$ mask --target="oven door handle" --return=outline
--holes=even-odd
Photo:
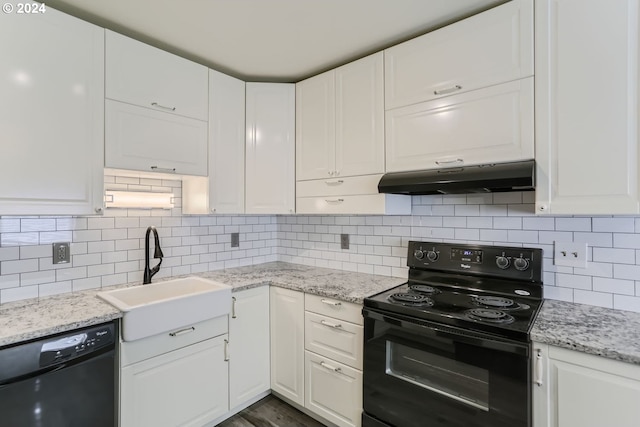
[[[455,338],[456,341],[466,343],[478,347],[482,347],[508,353],[523,355],[528,357],[529,353],[529,347],[527,343],[522,343],[511,341],[505,338],[496,337],[490,335],[446,325],[442,325],[410,318],[395,314],[391,315],[373,310],[369,308],[364,308],[362,312],[364,317],[396,326],[423,336],[427,336],[438,340]],[[367,336],[366,331],[366,321],[365,324],[365,337]]]

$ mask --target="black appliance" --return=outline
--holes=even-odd
[[[505,247],[410,241],[408,247],[408,281],[400,286],[365,299],[364,306],[363,427],[382,426],[410,427],[531,427],[530,331],[542,301],[542,250],[533,248]]]
[[[115,352],[115,345],[117,338],[117,322],[110,322],[7,347],[0,349],[0,427],[80,427],[84,426],[99,427],[113,427],[117,425],[116,400],[117,370]]]
[[[533,191],[535,184],[535,164],[533,160],[508,163],[463,166],[448,168],[416,171],[394,172],[383,175],[380,180],[378,186],[379,193],[386,193],[416,195],[443,194],[476,193],[515,191]]]

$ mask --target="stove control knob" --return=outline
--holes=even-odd
[[[501,269],[506,269],[508,268],[510,264],[510,260],[507,257],[503,256],[500,256],[496,257],[496,265]]]
[[[425,253],[422,250],[418,249],[414,251],[414,257],[419,260],[421,260],[425,257]]]
[[[529,266],[529,262],[528,260],[521,257],[519,257],[515,259],[513,264],[514,264],[515,269],[521,271],[527,270]]]
[[[432,250],[431,250],[427,252],[427,259],[432,262],[438,261],[437,260],[439,256],[438,253]]]

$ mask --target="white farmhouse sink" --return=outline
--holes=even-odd
[[[231,287],[217,282],[197,277],[188,277],[179,279],[97,293],[98,296],[123,312],[122,334],[125,341],[131,341],[179,328],[229,313],[231,304]]]

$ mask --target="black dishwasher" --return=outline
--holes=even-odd
[[[116,423],[116,393],[117,387],[115,347],[117,335],[117,321],[75,330],[40,339],[22,343],[0,349],[0,427],[114,427]]]

